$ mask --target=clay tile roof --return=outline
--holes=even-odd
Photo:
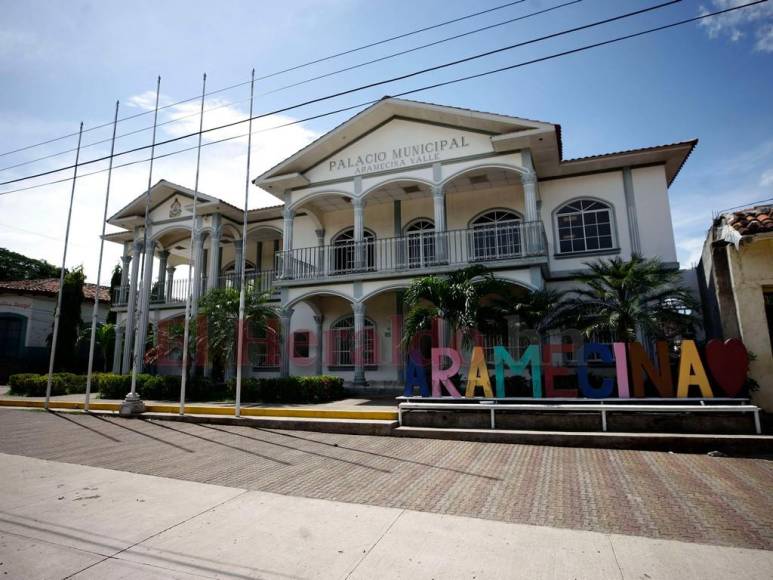
[[[0,281],[0,292],[7,291],[15,292],[24,294],[45,295],[55,296],[58,292],[59,288],[59,279],[55,278],[50,278],[46,279],[25,280],[5,281]],[[83,294],[85,300],[93,302],[95,300],[97,285],[86,283],[83,287]],[[109,287],[101,286],[99,297],[100,301],[110,304],[111,299]]]
[[[740,235],[745,236],[763,233],[773,233],[773,206],[758,206],[753,208],[749,208],[733,212],[727,220],[728,225],[734,228]]]

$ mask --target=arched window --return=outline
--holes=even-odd
[[[363,247],[358,248],[354,238],[354,228],[349,228],[337,234],[332,241],[332,254],[333,254],[331,274],[346,273],[362,269],[368,270],[373,269],[374,261],[374,245],[375,237],[373,233],[367,230],[364,231]],[[361,258],[365,262],[361,266],[357,264],[359,251]]]
[[[519,256],[522,252],[521,233],[521,219],[519,215],[509,210],[498,209],[489,211],[474,219],[472,223],[473,235],[472,253],[475,260],[492,260]]]
[[[431,220],[424,218],[419,218],[408,225],[405,230],[407,251],[407,264],[409,268],[416,268],[423,267],[434,264],[435,260],[435,247],[434,224]]]
[[[609,205],[600,201],[588,199],[581,199],[567,203],[556,211],[556,228],[559,245],[559,253],[570,253],[610,249],[614,247],[614,243],[612,231],[612,211]]]
[[[21,356],[25,343],[26,324],[27,320],[24,316],[9,313],[0,315],[0,354],[10,357],[17,357]]]
[[[337,320],[331,327],[332,340],[331,349],[331,361],[332,365],[337,366],[350,367],[354,365],[355,346],[354,323],[354,316],[350,316]],[[375,326],[372,320],[365,318],[364,327],[364,364],[371,365],[375,364]]]

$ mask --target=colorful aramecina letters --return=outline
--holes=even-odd
[[[654,357],[650,356],[640,342],[604,344],[598,343],[586,343],[578,350],[576,369],[553,364],[554,354],[574,353],[574,346],[569,344],[548,344],[528,346],[517,361],[504,346],[494,346],[495,388],[492,387],[483,347],[477,346],[472,349],[464,397],[505,398],[505,369],[511,375],[519,375],[531,380],[533,398],[551,397],[624,398],[647,396],[646,385],[648,380],[652,387],[652,394],[662,398],[698,396],[709,399],[714,396],[712,385],[696,344],[693,340],[682,340],[675,385],[669,358],[669,348],[666,342],[656,342]],[[408,356],[404,396],[412,396],[416,387],[422,397],[463,397],[452,380],[462,368],[462,357],[455,348],[431,348],[431,388],[424,368],[416,356]],[[746,380],[749,358],[744,346],[738,338],[724,341],[710,340],[705,349],[706,362],[715,385],[727,396],[739,396]],[[610,371],[595,386],[590,379],[589,360],[600,363]],[[557,388],[555,378],[576,375],[576,387]]]

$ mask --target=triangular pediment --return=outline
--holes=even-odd
[[[283,189],[298,187],[322,177],[325,161],[329,170],[330,160],[343,153],[348,157],[359,147],[367,147],[376,144],[390,133],[393,140],[392,147],[399,142],[404,146],[413,146],[439,139],[452,138],[453,134],[464,134],[478,146],[495,136],[540,132],[554,132],[557,127],[553,124],[447,106],[393,98],[385,98],[354,116],[260,176],[254,180],[255,184],[281,197]],[[419,128],[424,136],[410,135],[411,128],[415,131]],[[346,177],[346,172],[338,177]]]
[[[493,151],[491,140],[492,133],[464,128],[397,117],[395,117],[369,131],[303,173],[310,183],[343,178],[458,158],[489,153]]]

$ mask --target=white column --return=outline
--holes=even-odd
[[[173,297],[174,287],[173,289],[174,279],[174,275],[176,268],[173,266],[168,266],[166,269],[166,301],[171,302]]]
[[[124,329],[123,325],[115,324],[115,336],[113,356],[113,362],[111,371],[115,374],[119,373],[121,369],[121,356],[123,343]]]
[[[127,300],[127,316],[122,365],[121,370],[122,374],[127,374],[130,370],[132,349],[134,342],[134,326],[138,288],[138,282],[140,259],[140,255],[143,247],[143,243],[140,239],[134,241],[132,246],[133,258],[131,262],[131,275],[129,281],[129,286]]]
[[[203,233],[198,227],[194,234],[193,270],[192,281],[193,287],[189,290],[192,294],[191,305],[191,314],[193,318],[198,314],[198,302],[201,294],[202,286],[201,282],[203,261]]]
[[[326,275],[325,262],[325,254],[324,241],[325,229],[316,229],[315,232],[317,239],[317,273],[320,275]]]
[[[293,247],[293,240],[294,210],[286,206],[283,211],[283,243],[282,266],[282,277],[287,278],[292,278],[292,266],[293,260],[291,254]]]
[[[363,269],[366,265],[366,261],[364,241],[364,204],[362,198],[353,198],[351,202],[353,210],[354,250],[354,265],[356,270]]]
[[[433,203],[435,231],[435,244],[436,260],[441,263],[447,261],[447,250],[446,217],[445,196],[444,191],[441,185],[438,184],[433,186]]]
[[[315,315],[314,318],[317,343],[315,365],[315,374],[318,376],[323,374],[323,360],[324,356],[323,341],[323,325],[324,317],[321,315]]]
[[[207,284],[207,288],[210,290],[218,287],[220,274],[220,244],[222,232],[222,226],[218,224],[214,227],[210,236],[209,255],[209,268]]]
[[[291,350],[291,320],[294,309],[289,307],[283,307],[280,311],[280,327],[282,345],[281,350],[280,373],[281,377],[289,377]]]
[[[243,251],[243,245],[241,240],[235,240],[233,243],[235,259],[234,266],[234,288],[240,291],[241,285],[242,259]]]
[[[139,369],[142,369],[144,365],[145,343],[149,321],[149,317],[152,287],[153,265],[156,243],[155,241],[149,240],[145,251],[142,296],[139,302],[140,307],[139,314],[139,324],[135,331],[139,335],[135,334],[135,348],[139,348],[138,353]]]
[[[120,304],[125,303],[128,299],[128,292],[129,270],[130,264],[132,259],[131,255],[124,254],[121,259],[122,261],[122,266],[120,286],[118,295]]]
[[[542,245],[542,229],[537,224],[539,217],[537,207],[538,194],[537,189],[537,175],[532,171],[521,175],[521,179],[524,193],[524,204],[526,225],[523,234],[526,253],[529,254],[537,253],[543,250]]]
[[[155,296],[156,300],[164,301],[166,294],[166,282],[167,264],[170,253],[169,251],[165,250],[159,253],[159,261],[158,280],[157,295]]]
[[[353,382],[355,386],[366,386],[365,367],[365,307],[364,303],[358,302],[352,305],[354,317],[354,377]]]

